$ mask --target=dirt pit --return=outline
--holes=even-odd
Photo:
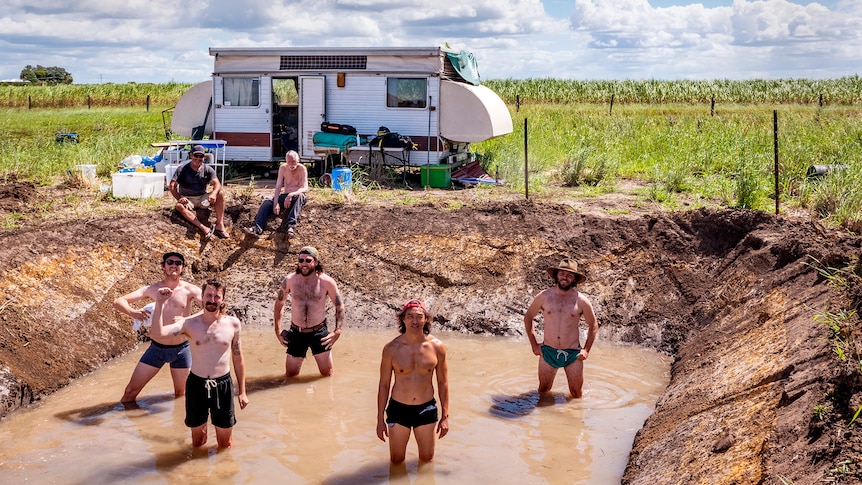
[[[862,402],[856,348],[845,348],[845,361],[836,358],[834,336],[854,343],[862,292],[858,283],[860,238],[827,229],[809,219],[746,211],[702,209],[669,213],[626,195],[585,201],[554,197],[557,202],[530,202],[514,196],[485,197],[481,191],[397,191],[371,199],[313,191],[294,238],[288,239],[280,220],[273,220],[261,239],[251,238],[238,229],[252,220],[265,188],[249,196],[247,187],[231,187],[228,199],[229,239],[207,241],[172,211],[168,198],[148,204],[68,197],[55,204],[51,217],[40,223],[32,203],[58,188],[41,189],[7,179],[0,193],[21,194],[0,204],[0,217],[22,216],[23,226],[0,231],[0,390],[2,415],[27,405],[133,347],[139,338],[125,317],[110,307],[114,298],[160,278],[159,257],[164,251],[181,250],[189,263],[186,278],[198,284],[213,276],[227,281],[229,310],[249,325],[269,326],[277,281],[293,269],[300,246],[317,246],[326,271],[337,280],[346,302],[346,325],[353,328],[390,327],[396,307],[413,296],[427,300],[438,326],[462,332],[523,336],[523,314],[535,293],[552,284],[544,269],[566,254],[576,258],[589,279],[580,288],[593,300],[600,325],[599,338],[657,349],[675,357],[670,385],[635,441],[624,483],[768,483],[858,480],[862,436],[850,422]]]

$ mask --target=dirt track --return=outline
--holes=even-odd
[[[838,290],[811,266],[842,268],[858,263],[862,239],[822,228],[817,222],[756,212],[705,209],[670,214],[639,204],[620,210],[627,201],[609,198],[592,202],[534,203],[516,199],[488,202],[468,193],[418,192],[409,203],[359,203],[312,195],[294,240],[288,241],[274,220],[261,240],[246,237],[237,229],[252,217],[259,200],[230,205],[232,238],[202,243],[198,234],[171,212],[167,198],[161,211],[118,211],[113,214],[64,216],[62,223],[25,224],[21,229],[3,230],[0,248],[0,391],[9,390],[0,407],[0,416],[35,400],[131,348],[137,339],[126,319],[111,308],[113,298],[160,277],[157,257],[166,250],[181,250],[192,263],[188,279],[199,283],[216,274],[228,282],[230,310],[250,325],[270,325],[272,300],[278,279],[291,269],[300,246],[311,243],[319,249],[327,272],[337,280],[346,299],[348,327],[389,326],[395,306],[414,295],[427,299],[439,325],[462,331],[515,335],[523,333],[522,314],[534,294],[551,283],[543,269],[565,254],[575,256],[589,277],[581,289],[592,297],[600,324],[600,338],[651,347],[675,356],[671,384],[636,440],[625,483],[781,483],[779,476],[810,484],[846,458],[858,464],[862,437],[846,425],[862,402],[857,383],[858,365],[840,364],[832,350],[829,327],[814,315],[860,307],[862,292],[855,276]],[[0,214],[27,210],[27,200],[42,189],[12,182],[1,188]],[[816,405],[829,405],[832,409],[821,421],[812,413]]]

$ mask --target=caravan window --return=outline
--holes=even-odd
[[[387,78],[387,99],[386,103],[387,107],[396,108],[425,108],[427,96],[427,82],[426,78]]]
[[[258,77],[251,78],[233,77],[223,78],[224,102],[224,106],[259,106],[260,102],[260,81]]]

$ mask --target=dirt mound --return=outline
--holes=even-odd
[[[840,332],[849,342],[861,300],[857,276],[828,269],[852,267],[860,255],[860,239],[826,229],[814,222],[749,211],[703,210],[676,213],[636,210],[615,217],[575,203],[536,203],[520,200],[484,201],[417,195],[408,203],[360,203],[312,195],[293,239],[288,238],[276,219],[260,239],[245,236],[238,228],[253,217],[258,202],[235,203],[228,210],[231,239],[203,242],[192,227],[173,214],[166,199],[162,210],[129,215],[80,216],[2,231],[4,244],[0,248],[0,317],[5,335],[0,341],[0,386],[9,390],[1,414],[37,399],[131,348],[138,338],[125,318],[110,307],[114,298],[159,278],[158,257],[167,250],[180,250],[191,264],[186,278],[198,283],[215,276],[227,281],[229,309],[248,325],[271,325],[272,304],[278,281],[293,269],[300,246],[316,245],[326,271],[337,280],[346,300],[346,328],[390,326],[399,304],[413,296],[426,299],[438,325],[463,332],[523,335],[523,313],[534,295],[551,283],[544,269],[564,255],[574,256],[589,278],[581,287],[592,298],[601,327],[599,338],[652,347],[676,356],[670,385],[636,440],[625,483],[775,483],[783,476],[807,484],[847,458],[856,456],[862,436],[848,433],[848,424],[862,401],[855,369],[834,358],[831,326],[823,323],[823,315],[845,313]],[[815,406],[829,406],[829,413],[814,414]],[[844,275],[844,284],[837,286],[835,274]]]

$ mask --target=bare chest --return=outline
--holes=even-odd
[[[292,294],[296,300],[309,302],[312,301],[319,301],[323,300],[325,296],[325,292],[319,278],[312,278],[307,281],[299,280],[294,284]]]
[[[548,298],[543,307],[544,318],[563,319],[570,319],[579,320],[582,312],[578,302],[578,296],[576,292],[574,295],[567,295]]]
[[[393,358],[393,367],[396,373],[401,375],[414,374],[427,374],[433,371],[438,362],[436,353],[432,345],[427,342],[417,346],[406,346],[398,349]]]
[[[222,350],[230,347],[233,336],[233,331],[231,326],[218,321],[208,326],[202,325],[194,327],[190,333],[192,337],[190,340],[191,344],[202,348]]]

